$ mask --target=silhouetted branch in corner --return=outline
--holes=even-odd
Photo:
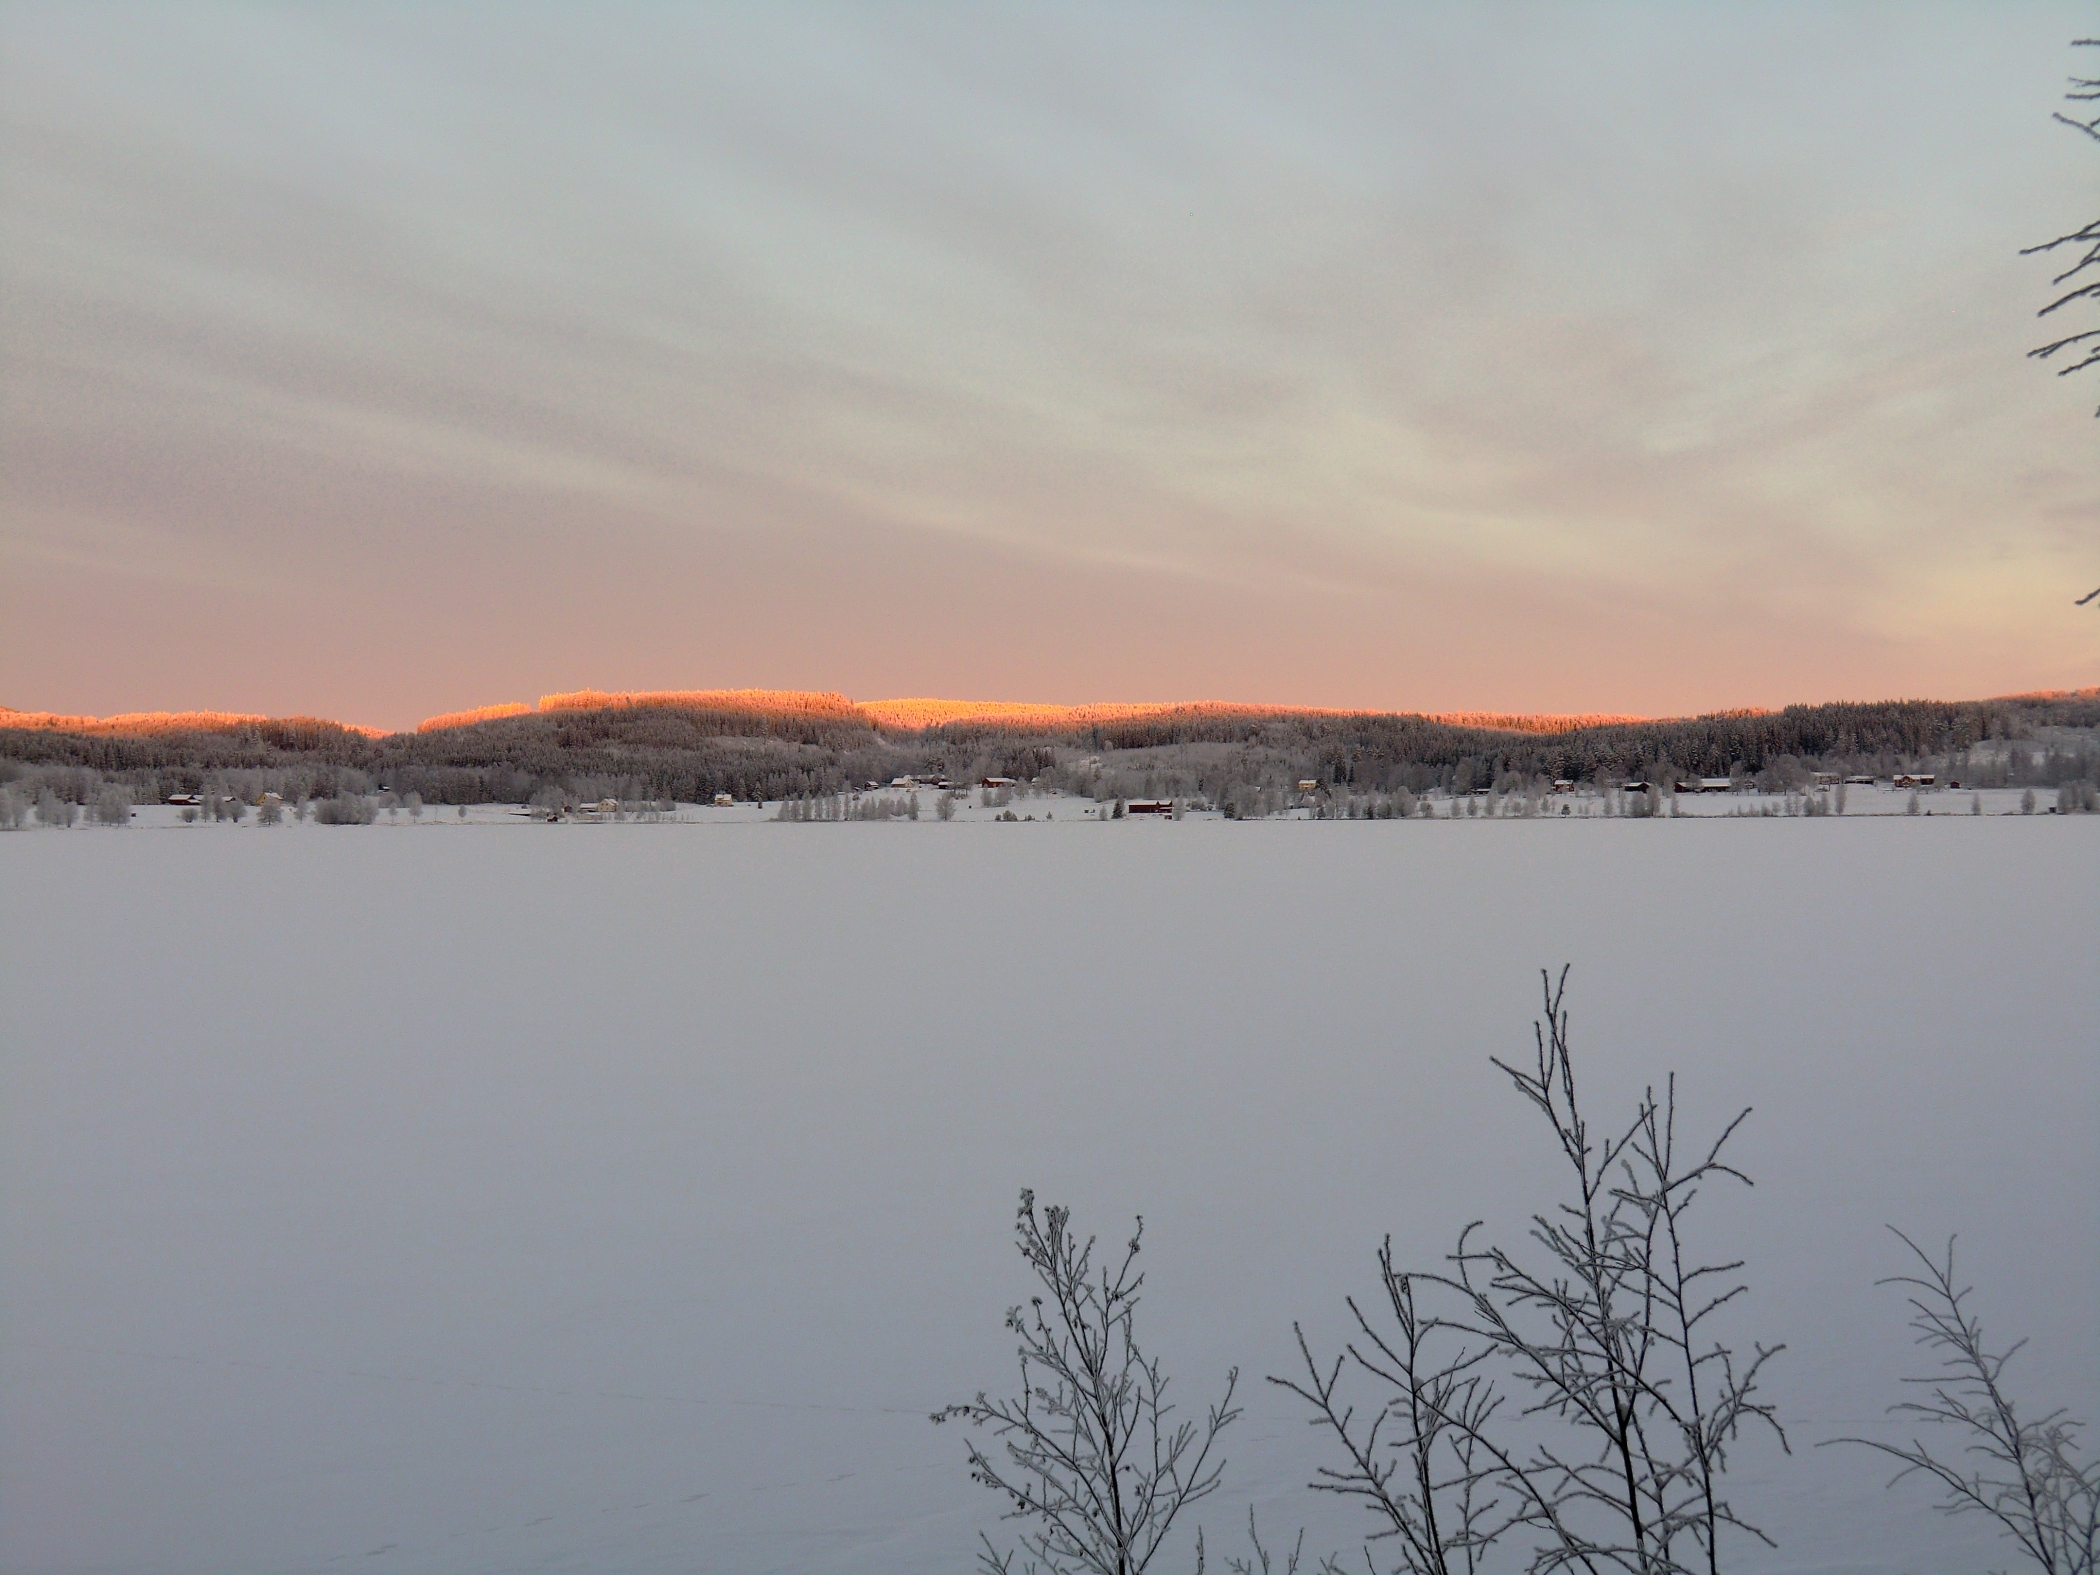
[[[2100,218],[2056,239],[2021,250],[2022,257],[2052,252],[2064,247],[2083,248],[2076,261],[2050,281],[2058,290],[2069,284],[2073,286],[2039,310],[2038,316],[2047,317],[2075,301],[2100,299],[2100,278],[2080,278],[2089,269],[2100,269]],[[2057,369],[2060,377],[2100,364],[2100,328],[2071,333],[2028,352],[2031,358],[2047,361],[2061,351],[2073,351],[2069,363]],[[2071,76],[2065,99],[2082,107],[2079,116],[2100,101],[2100,78]],[[2083,118],[2058,111],[2052,118],[2100,142],[2100,114]],[[2073,47],[2100,47],[2100,38],[2074,39]]]

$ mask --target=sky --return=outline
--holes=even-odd
[[[1846,698],[1963,697],[2100,682],[2100,612],[2070,604],[2100,580],[2100,374],[2064,381],[2029,359],[2051,269],[2017,251],[2091,218],[2100,148],[2050,120],[2093,4],[1672,4],[1613,5],[0,5],[0,705],[90,713],[187,707],[327,715],[375,726],[558,690],[753,686],[1073,702],[1211,698],[1348,707],[1665,713]]]

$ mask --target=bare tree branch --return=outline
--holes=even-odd
[[[2100,220],[2095,220],[2068,234],[2021,251],[2022,256],[2037,255],[2067,245],[2084,245],[2089,248],[2077,262],[2051,280],[2052,286],[2060,287],[2089,267],[2100,266]],[[2037,316],[2046,317],[2072,302],[2100,300],[2100,281],[2093,281],[2063,294],[2040,309]],[[2065,94],[2066,101],[2085,104],[2100,101],[2100,78],[2072,76]],[[2065,337],[2027,352],[2032,359],[2047,360],[2058,351],[2100,335],[2100,330],[2090,330]],[[2059,111],[2052,118],[2100,142],[2100,116],[2082,120]],[[2067,376],[2100,364],[2100,349],[2056,369],[2059,376]],[[2100,47],[2100,38],[2073,39],[2072,47]],[[2084,598],[2076,605],[2083,605],[2092,598]]]
[[[1882,1280],[1908,1289],[1918,1345],[1942,1355],[1940,1377],[1905,1379],[1927,1391],[1926,1399],[1891,1406],[1892,1413],[1957,1430],[1964,1438],[1960,1457],[1944,1460],[1917,1439],[1901,1446],[1855,1436],[1825,1441],[1866,1446],[1902,1463],[1890,1485],[1920,1474],[1940,1487],[1939,1509],[1947,1514],[1983,1513],[2047,1575],[2093,1575],[2100,1557],[2100,1465],[2075,1461],[2081,1424],[2060,1408],[2034,1421],[2022,1421],[2003,1383],[2004,1370],[2026,1341],[1993,1353],[1984,1344],[1981,1322],[1964,1307],[1972,1288],[1957,1286],[1952,1237],[1941,1261],[1893,1225],[1891,1229],[1917,1259],[1922,1272]],[[1962,1456],[1978,1462],[1965,1468]]]
[[[1573,1177],[1572,1198],[1530,1222],[1537,1267],[1465,1228],[1444,1272],[1401,1273],[1387,1244],[1379,1259],[1386,1304],[1376,1320],[1351,1299],[1358,1338],[1324,1365],[1299,1335],[1304,1378],[1273,1380],[1311,1405],[1314,1425],[1334,1433],[1347,1464],[1322,1470],[1314,1487],[1362,1500],[1399,1548],[1407,1575],[1473,1575],[1485,1550],[1515,1534],[1535,1536],[1530,1572],[1717,1575],[1723,1529],[1766,1541],[1721,1492],[1730,1452],[1746,1426],[1764,1426],[1787,1445],[1770,1405],[1754,1397],[1760,1371],[1779,1347],[1754,1346],[1746,1363],[1707,1333],[1708,1322],[1744,1294],[1739,1261],[1698,1263],[1689,1246],[1688,1212],[1707,1181],[1749,1179],[1722,1156],[1747,1110],[1690,1160],[1680,1154],[1674,1079],[1660,1100],[1649,1090],[1628,1126],[1599,1134],[1581,1111],[1568,1038],[1564,968],[1558,981],[1547,975],[1533,1067],[1494,1062],[1545,1118]],[[1376,1399],[1353,1404],[1343,1394],[1346,1378],[1369,1384]]]
[[[1204,1423],[1174,1421],[1159,1361],[1145,1357],[1134,1327],[1144,1275],[1135,1268],[1142,1232],[1141,1217],[1119,1263],[1094,1269],[1094,1238],[1081,1243],[1071,1234],[1069,1209],[1052,1205],[1038,1214],[1033,1193],[1023,1190],[1016,1220],[1017,1248],[1046,1293],[1008,1311],[1006,1326],[1019,1337],[1020,1387],[1014,1397],[994,1399],[984,1394],[932,1414],[936,1424],[955,1419],[989,1431],[1001,1447],[989,1452],[972,1439],[966,1448],[971,1477],[1009,1501],[1006,1517],[1031,1523],[1019,1540],[1029,1557],[1022,1570],[1047,1575],[1143,1575],[1183,1510],[1217,1490],[1226,1462],[1212,1458],[1220,1434],[1242,1413],[1231,1404],[1239,1373],[1228,1373],[1223,1398],[1209,1408]],[[989,1575],[1013,1575],[1015,1551],[1001,1552],[985,1537],[979,1565]]]

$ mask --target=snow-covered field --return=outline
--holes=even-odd
[[[549,827],[475,810],[463,835],[450,809],[367,828],[184,826],[154,807],[132,829],[0,834],[0,1568],[41,1572],[959,1571],[997,1506],[963,1476],[960,1438],[924,1413],[1013,1376],[1001,1312],[1028,1291],[1008,1238],[1015,1191],[1029,1184],[1113,1242],[1145,1213],[1149,1332],[1192,1407],[1238,1362],[1250,1380],[1225,1495],[1203,1517],[1230,1552],[1250,1497],[1272,1530],[1314,1525],[1309,1547],[1344,1548],[1355,1518],[1302,1490],[1321,1442],[1260,1375],[1287,1370],[1293,1319],[1331,1348],[1387,1231],[1403,1259],[1429,1262],[1477,1215],[1511,1235],[1554,1178],[1530,1118],[1485,1060],[1527,1050],[1540,966],[1571,960],[1575,1042],[1593,1106],[1613,1112],[1673,1068],[1697,1127],[1758,1107],[1738,1142],[1756,1192],[1711,1200],[1714,1239],[1751,1260],[1750,1333],[1789,1345],[1770,1372],[1795,1452],[1746,1451],[1735,1496],[1780,1548],[1736,1550],[1738,1571],[1974,1572],[1993,1555],[1982,1525],[1941,1520],[1862,1452],[1811,1448],[1820,1437],[1879,1429],[1911,1353],[1885,1221],[1960,1247],[1993,1338],[2033,1337],[2013,1385],[2035,1407],[2100,1399],[2100,817],[1970,817],[1967,794],[1937,793],[1933,828],[1899,814],[1698,826],[1597,818],[1546,825],[1075,823],[1055,800],[1017,801],[1035,823],[767,825],[760,810],[681,810],[681,823]]]

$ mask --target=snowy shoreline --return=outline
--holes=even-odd
[[[1710,793],[1666,795],[1659,816],[1626,815],[1615,795],[1591,792],[1551,794],[1528,805],[1521,796],[1422,794],[1429,813],[1390,819],[1391,825],[1453,820],[1776,819],[1995,818],[2057,814],[2055,789],[2006,788],[1914,790],[1879,785],[1850,787],[1844,813],[1811,814],[1805,794]],[[987,803],[974,791],[954,803],[951,824],[985,823],[1094,824],[1115,820],[1114,805],[1055,791]],[[666,812],[652,805],[635,805],[614,813],[569,814],[552,825],[713,826],[782,823],[782,802],[725,805],[681,803]],[[546,827],[551,821],[518,804],[425,805],[417,815],[405,807],[378,810],[368,829],[431,829],[441,827]],[[73,830],[286,830],[314,828],[287,805],[281,825],[260,825],[251,806],[238,823],[199,818],[193,806],[162,804],[135,807],[127,827],[107,827],[78,822]],[[1240,824],[1308,822],[1330,824],[1377,822],[1347,814],[1347,798],[1307,803],[1270,816],[1248,817]],[[1126,824],[1225,821],[1222,812],[1183,803],[1171,814],[1122,816]],[[898,814],[869,824],[940,824],[937,790],[920,789],[917,822]],[[871,793],[833,796],[850,807],[864,799],[901,799],[902,790],[884,789]],[[819,817],[807,823],[857,823],[848,815]],[[21,831],[56,830],[26,819]]]

